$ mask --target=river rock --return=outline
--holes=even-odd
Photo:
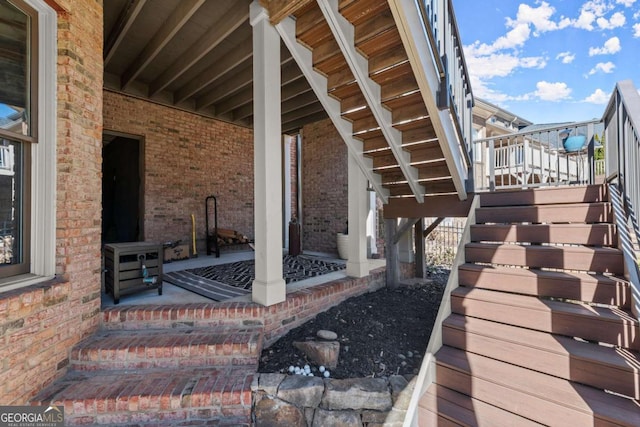
[[[324,382],[321,378],[298,375],[289,375],[279,385],[277,394],[278,398],[301,407],[314,407],[318,406],[321,400],[324,389]]]
[[[265,397],[256,404],[254,411],[256,420],[255,427],[274,427],[279,426],[306,427],[307,423],[303,412],[295,406],[276,398],[269,397]]]
[[[355,409],[369,409],[383,411],[389,411],[392,407],[392,400],[387,381],[381,378],[355,378],[342,380],[334,379],[326,381],[325,392],[321,404],[321,408],[332,410]]]
[[[360,427],[363,425],[358,413],[354,411],[329,411],[321,409],[316,409],[314,417],[312,427]]]
[[[317,337],[323,340],[330,341],[336,340],[338,337],[337,333],[327,330],[318,330],[317,333]]]

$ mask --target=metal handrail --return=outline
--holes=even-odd
[[[452,0],[416,0],[433,54],[432,58],[440,76],[440,88],[437,96],[439,109],[447,109],[455,119],[454,123],[464,149],[460,151],[470,167],[471,163],[472,121],[473,95],[461,39],[453,7]]]
[[[640,163],[640,138],[639,134],[640,114],[640,96],[631,80],[617,83],[606,110],[603,116],[606,128],[605,133],[606,175],[608,180],[616,179],[624,200],[628,198],[632,206],[640,206],[640,175],[637,170]]]
[[[640,271],[631,240],[629,230],[629,209],[625,209],[622,196],[618,188],[618,184],[610,183],[609,186],[610,198],[613,207],[615,223],[617,228],[626,268],[628,272],[628,278],[631,286],[636,316],[640,315]],[[632,210],[632,206],[628,205]]]

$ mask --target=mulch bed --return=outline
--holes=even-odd
[[[338,367],[331,370],[331,378],[385,377],[398,374],[402,375],[418,373],[449,275],[449,269],[432,269],[426,279],[414,279],[411,284],[404,284],[394,290],[386,288],[350,299],[318,315],[313,319],[293,330],[262,352],[258,372],[287,372],[289,366],[314,365],[291,343],[314,338],[318,330],[324,329],[336,332],[341,346]]]

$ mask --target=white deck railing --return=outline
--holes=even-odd
[[[10,146],[6,146],[0,145],[0,169],[11,170],[13,166],[13,160],[12,151]]]
[[[565,125],[540,128],[532,131],[515,133],[476,140],[473,145],[474,161],[474,178],[476,191],[494,190],[500,188],[522,188],[559,185],[592,183],[596,174],[593,159],[595,143],[595,127],[600,122],[596,120]],[[585,144],[579,151],[567,152],[564,148],[562,142],[567,135],[576,136],[581,135],[585,137]]]

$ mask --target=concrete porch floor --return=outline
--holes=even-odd
[[[149,304],[158,304],[167,305],[171,304],[210,303],[216,302],[167,282],[163,280],[162,295],[158,295],[157,290],[152,289],[122,296],[117,307]],[[254,259],[255,252],[251,251],[239,251],[233,252],[221,253],[219,259],[212,255],[201,256],[163,264],[163,273],[202,267],[225,264]],[[287,284],[287,293],[347,277],[346,272],[343,270]],[[326,254],[306,253],[302,255],[317,257],[325,261],[346,264],[345,260],[337,259]],[[112,296],[103,291],[101,297],[101,308],[115,307]],[[385,266],[385,259],[369,259],[370,270]],[[224,302],[251,302],[251,294],[227,300]]]

